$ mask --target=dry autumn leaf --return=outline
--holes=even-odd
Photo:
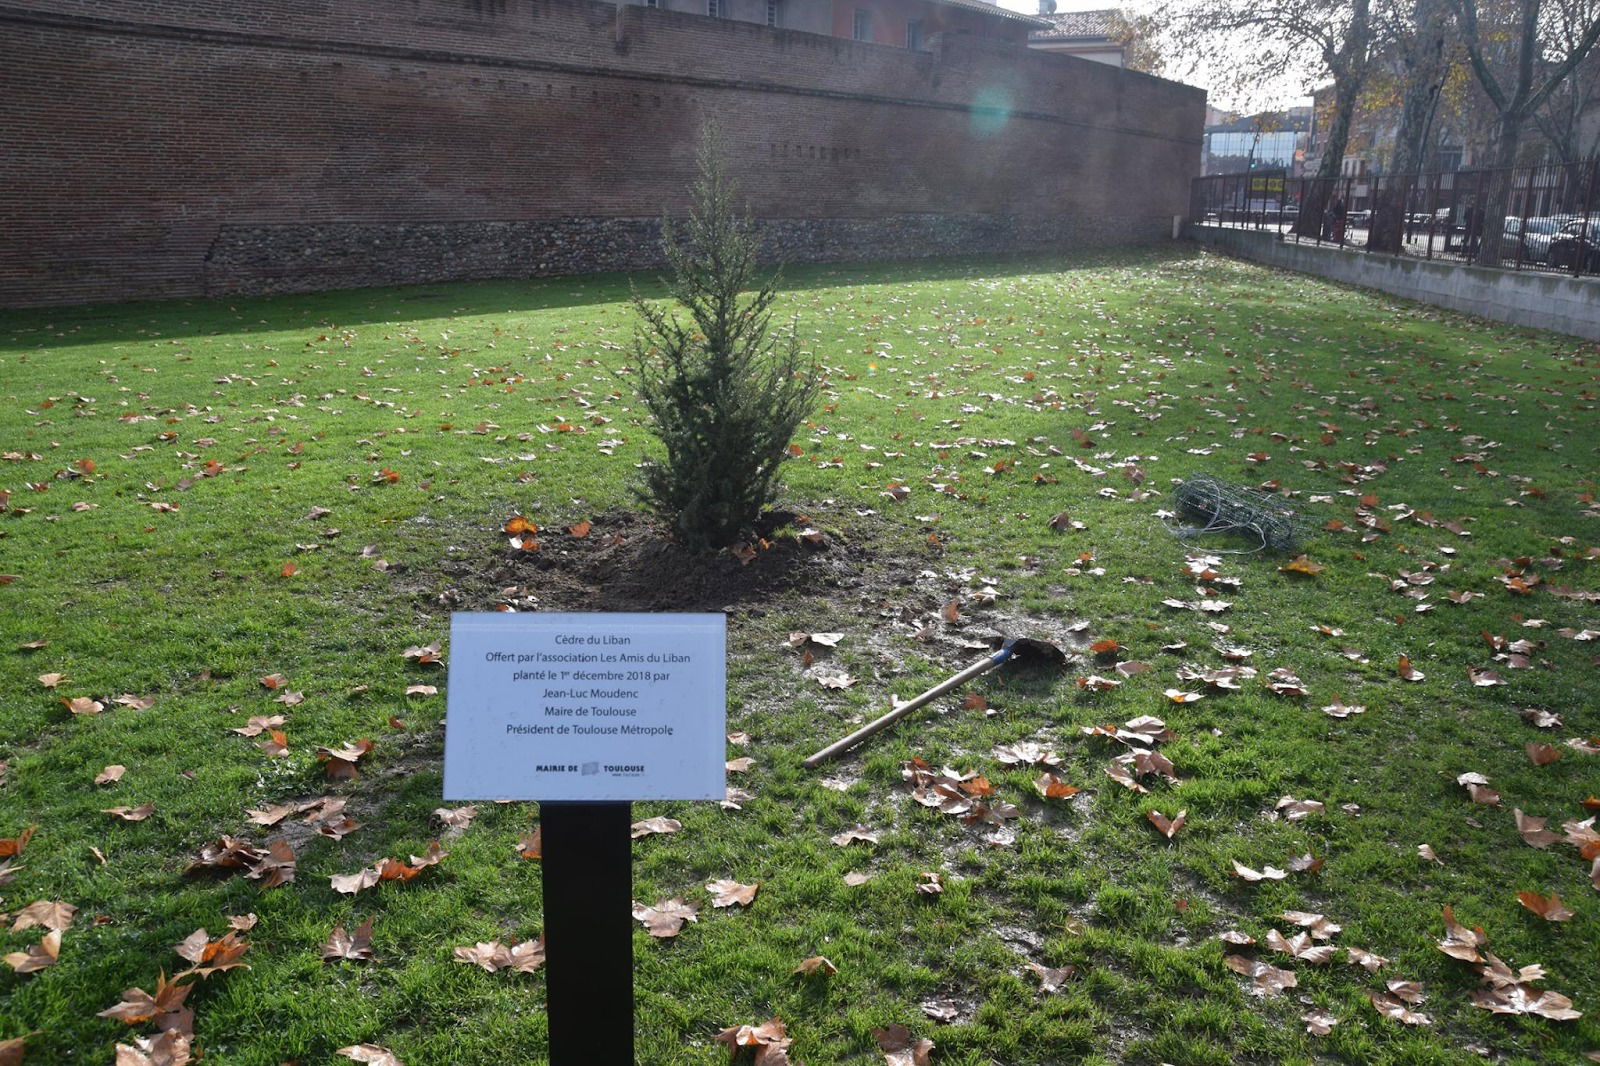
[[[436,808],[433,812],[433,817],[447,829],[458,833],[465,830],[479,812],[474,804],[458,808]]]
[[[928,1039],[915,1037],[908,1028],[897,1024],[892,1024],[881,1029],[875,1029],[871,1031],[883,1054],[886,1066],[929,1066],[929,1057],[936,1044]]]
[[[373,921],[370,917],[348,934],[342,925],[336,924],[333,929],[328,940],[321,947],[322,958],[325,962],[341,960],[362,961],[370,961],[374,956],[371,942]]]
[[[241,967],[247,969],[251,968],[239,960],[249,947],[248,942],[240,938],[237,930],[230,929],[223,937],[211,940],[204,927],[197,929],[174,948],[178,955],[191,963],[191,968],[174,976],[175,981],[190,975],[206,978],[215,973]]]
[[[53,965],[58,961],[62,935],[60,931],[52,929],[47,931],[38,943],[31,945],[24,950],[6,954],[2,960],[18,974],[33,973]]]
[[[185,1032],[169,1029],[153,1037],[134,1037],[134,1046],[116,1044],[116,1066],[186,1066],[193,1061],[191,1057],[192,1038]]]
[[[1411,1011],[1405,1002],[1392,992],[1378,993],[1368,992],[1368,997],[1374,1008],[1383,1016],[1407,1025],[1432,1025],[1432,1020],[1425,1014]]]
[[[455,961],[478,966],[491,973],[506,969],[524,973],[533,973],[543,965],[546,953],[543,936],[530,940],[508,945],[495,941],[477,943],[471,946],[456,947],[452,950]]]
[[[1299,800],[1287,795],[1280,798],[1275,806],[1275,813],[1286,820],[1291,821],[1301,820],[1313,814],[1325,814],[1325,805],[1321,801],[1307,800]]]
[[[744,884],[731,880],[717,880],[706,884],[706,890],[712,897],[712,905],[716,908],[724,908],[734,906],[748,907],[752,904],[758,890],[760,882]]]
[[[130,1025],[139,1024],[165,1014],[171,1014],[180,1010],[187,995],[195,987],[193,983],[181,984],[175,979],[170,981],[163,972],[158,978],[155,994],[151,994],[137,987],[129,988],[122,993],[123,999],[111,1008],[98,1012],[96,1016],[122,1021]]]
[[[1058,991],[1068,981],[1076,975],[1077,967],[1073,965],[1057,968],[1049,968],[1031,961],[1026,964],[1026,968],[1035,974],[1040,983],[1040,992],[1051,993]]]
[[[121,806],[102,810],[101,813],[113,815],[125,821],[134,822],[143,821],[152,815],[155,809],[153,804],[146,803],[136,807]]]
[[[1445,938],[1437,944],[1440,951],[1459,960],[1476,963],[1482,960],[1477,948],[1487,940],[1481,929],[1469,929],[1456,921],[1451,906],[1444,907]]]
[[[265,853],[256,853],[257,857],[246,872],[247,877],[261,881],[263,889],[277,887],[294,881],[296,872],[296,856],[285,839],[279,836],[270,841]]]
[[[1158,810],[1153,809],[1147,812],[1147,819],[1169,840],[1173,839],[1174,835],[1186,822],[1187,810],[1181,810],[1170,819]]]
[[[881,835],[880,831],[871,830],[864,826],[859,825],[830,837],[831,842],[839,846],[847,846],[856,842],[875,844],[879,842]]]
[[[436,640],[427,645],[407,647],[402,654],[404,658],[415,662],[421,665],[437,665],[442,663],[441,654],[441,641]]]
[[[1042,774],[1033,782],[1035,789],[1042,798],[1049,799],[1067,799],[1079,793],[1082,789],[1066,783],[1054,774],[1046,772]]]
[[[631,829],[631,838],[638,839],[655,834],[670,834],[678,832],[683,826],[678,820],[666,817],[654,817],[632,823]]]
[[[1309,576],[1313,576],[1322,572],[1324,568],[1323,565],[1310,560],[1306,555],[1303,554],[1277,568],[1282,572]]]
[[[374,748],[374,743],[369,739],[364,738],[357,741],[347,743],[339,748],[318,747],[316,752],[318,760],[324,763],[325,776],[331,780],[353,779],[360,776],[357,767],[357,762]]]
[[[1516,827],[1524,842],[1535,848],[1544,849],[1561,840],[1560,836],[1545,828],[1548,818],[1530,816],[1525,814],[1518,808],[1514,808],[1513,814]]]
[[[1305,929],[1314,939],[1327,940],[1343,931],[1341,926],[1329,920],[1321,914],[1290,910],[1282,912],[1281,917]]]
[[[729,1027],[716,1034],[713,1038],[716,1042],[725,1044],[729,1048],[730,1058],[738,1056],[743,1048],[755,1048],[754,1066],[785,1066],[789,1061],[786,1050],[792,1041],[786,1034],[786,1029],[781,1019],[773,1018],[756,1026],[745,1025]]]
[[[1348,961],[1352,964],[1361,966],[1370,973],[1374,973],[1389,962],[1388,958],[1375,954],[1364,949],[1347,945],[1345,949]]]
[[[519,838],[516,847],[518,855],[523,859],[542,860],[542,826],[535,825],[531,832]]]
[[[1549,744],[1529,741],[1525,746],[1525,752],[1530,762],[1535,766],[1544,766],[1559,760],[1562,753],[1560,748]]]
[[[676,937],[686,923],[698,922],[698,907],[675,897],[648,907],[635,901],[632,908],[632,916],[640,922],[652,937],[661,938]]]
[[[1546,897],[1530,891],[1516,893],[1517,900],[1526,908],[1540,917],[1552,922],[1563,922],[1571,920],[1575,913],[1566,908],[1555,891]]]
[[[0,838],[0,858],[8,858],[20,855],[30,840],[36,828],[31,825],[16,838]]]
[[[94,778],[94,784],[99,785],[111,784],[120,780],[127,770],[126,766],[119,764],[110,764],[103,768],[101,772]]]
[[[1500,793],[1488,787],[1488,779],[1481,774],[1474,772],[1466,772],[1459,775],[1456,779],[1457,783],[1466,789],[1473,802],[1490,806],[1499,806],[1501,801]]]
[[[1244,976],[1251,978],[1251,985],[1248,990],[1252,996],[1269,997],[1280,995],[1288,988],[1297,987],[1297,978],[1294,972],[1277,968],[1259,959],[1252,959],[1237,955],[1228,955],[1222,960],[1227,967]]]
[[[250,737],[256,736],[263,732],[286,724],[286,719],[281,715],[266,716],[258,715],[249,718],[244,726],[234,727],[231,731],[243,736]]]
[[[1286,872],[1267,865],[1259,871],[1243,865],[1236,860],[1230,860],[1234,875],[1248,882],[1258,882],[1264,880],[1284,880],[1287,876]]]
[[[41,900],[30,904],[15,914],[10,931],[17,932],[37,926],[61,932],[69,928],[78,910],[77,906],[61,901],[47,901]]]
[[[1330,962],[1339,949],[1332,944],[1314,944],[1312,935],[1308,932],[1302,932],[1287,938],[1274,928],[1267,933],[1264,943],[1269,948],[1288,954],[1297,959],[1312,964],[1321,965]]]
[[[821,956],[813,956],[804,960],[796,966],[792,973],[807,976],[819,975],[830,976],[838,972],[837,966],[825,957]]]
[[[391,1051],[378,1045],[365,1043],[339,1048],[337,1053],[355,1061],[373,1066],[404,1066],[403,1062]]]

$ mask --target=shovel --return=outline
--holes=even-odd
[[[852,733],[809,756],[802,764],[806,769],[811,769],[880,732],[901,718],[931,701],[1002,665],[1019,651],[1040,654],[1058,661],[1064,659],[1063,652],[1047,642],[1021,638],[1007,638],[999,650],[904,703],[897,704],[891,711],[864,725]]]

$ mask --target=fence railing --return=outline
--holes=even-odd
[[[1191,222],[1274,231],[1287,240],[1332,244],[1367,251],[1573,275],[1600,275],[1600,160],[1515,168],[1323,179],[1290,177],[1281,169],[1195,178],[1191,198]],[[1494,200],[1505,205],[1496,218],[1488,217]]]

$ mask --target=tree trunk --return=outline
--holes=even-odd
[[[1328,136],[1316,175],[1307,184],[1302,200],[1301,209],[1294,231],[1298,236],[1321,238],[1325,213],[1340,179],[1343,159],[1360,85],[1346,80],[1335,84],[1335,102]]]
[[[1501,239],[1512,190],[1512,169],[1515,165],[1520,144],[1523,116],[1518,110],[1502,112],[1498,125],[1495,154],[1484,190],[1484,201],[1476,212],[1476,234],[1468,232],[1469,247],[1474,235],[1479,238],[1473,261],[1477,266],[1498,267],[1501,263]]]
[[[1402,59],[1408,74],[1402,105],[1389,184],[1375,204],[1369,243],[1369,249],[1397,253],[1401,252],[1409,197],[1423,166],[1428,129],[1446,73],[1446,13],[1444,0],[1415,0],[1412,16],[1413,33],[1405,44]]]
[[[1370,0],[1353,0],[1350,17],[1336,51],[1325,49],[1323,58],[1334,79],[1335,102],[1329,133],[1315,179],[1308,183],[1302,197],[1301,210],[1293,232],[1298,236],[1321,237],[1324,216],[1341,174],[1343,159],[1358,98],[1365,82],[1371,45]]]

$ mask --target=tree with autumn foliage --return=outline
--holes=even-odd
[[[1496,118],[1495,144],[1488,164],[1495,170],[1486,188],[1482,213],[1491,234],[1498,232],[1511,200],[1510,168],[1516,164],[1524,128],[1600,42],[1600,13],[1589,0],[1472,0],[1448,0],[1470,63]],[[1498,266],[1501,258],[1501,241],[1483,240],[1474,258],[1477,265]]]
[[[640,320],[628,364],[666,454],[646,464],[638,495],[690,550],[705,551],[727,546],[746,532],[777,496],[779,467],[796,430],[815,408],[821,385],[821,371],[800,349],[795,329],[773,332],[770,312],[777,295],[778,274],[757,279],[758,238],[751,219],[736,209],[736,187],[728,175],[722,135],[713,124],[702,129],[690,215],[680,224],[662,220],[662,246],[672,275],[664,283],[688,320],[635,292],[632,302]]]

